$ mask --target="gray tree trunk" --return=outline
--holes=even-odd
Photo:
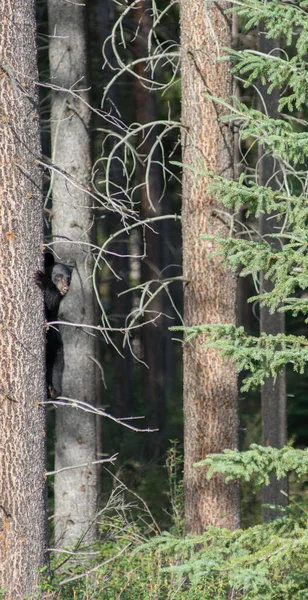
[[[226,485],[222,477],[216,477],[207,482],[205,469],[194,469],[194,463],[206,457],[209,452],[219,453],[226,448],[237,447],[238,423],[237,398],[237,379],[233,363],[221,360],[216,351],[201,349],[203,339],[199,338],[184,347],[184,478],[186,531],[201,534],[208,525],[235,528],[239,525],[239,488],[237,484]],[[217,121],[223,109],[204,97],[207,92],[229,101],[232,93],[232,82],[228,63],[216,61],[223,53],[223,48],[231,45],[230,17],[225,14],[228,2],[205,2],[201,0],[181,0],[182,86],[182,125],[186,128],[182,138],[183,148],[183,163],[198,171],[201,162],[205,169],[224,176],[232,176],[233,162],[232,136],[229,128]],[[219,257],[212,257],[213,242],[200,241],[200,233],[228,235],[228,229],[217,217],[218,204],[206,193],[206,178],[197,177],[192,170],[183,168],[183,209],[182,216],[183,238],[183,262],[184,276],[187,281],[184,291],[184,321],[187,326],[206,323],[235,323],[236,280],[232,272],[224,267]]]
[[[91,162],[89,128],[90,112],[85,103],[89,101],[89,93],[84,90],[88,87],[87,76],[85,22],[85,5],[59,0],[48,0],[48,10],[50,38],[50,60],[51,82],[63,89],[53,93],[51,116],[52,160],[84,188],[89,187]],[[66,545],[82,537],[87,541],[93,540],[96,534],[95,516],[97,508],[97,469],[92,463],[96,458],[96,420],[94,415],[69,408],[56,410],[56,451],[55,470],[88,462],[88,466],[58,473],[55,478],[55,533],[57,542]],[[88,245],[93,237],[93,216],[90,199],[84,191],[71,184],[64,176],[55,174],[52,183],[53,201],[53,213],[52,226],[54,249],[61,261],[75,264],[70,290],[61,307],[60,318],[73,323],[95,324],[95,317],[93,283],[91,278],[92,264]],[[65,366],[63,381],[63,395],[96,405],[96,384],[94,356],[96,343],[94,337],[80,327],[62,326]],[[72,87],[79,94],[79,98],[74,97],[68,90]]]
[[[21,600],[40,597],[36,591],[41,568],[46,564],[45,450],[45,427],[44,410],[39,404],[45,398],[45,368],[44,359],[45,337],[43,299],[34,279],[35,272],[40,266],[43,238],[42,176],[35,159],[40,159],[40,137],[38,121],[38,98],[35,83],[37,79],[34,0],[3,0],[0,4],[0,62],[1,66],[0,87],[1,123],[0,152],[0,298],[0,536],[0,590],[4,589],[7,600]]]

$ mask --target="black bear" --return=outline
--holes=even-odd
[[[69,289],[71,280],[71,269],[63,264],[55,262],[54,257],[51,253],[45,252],[45,273],[39,270],[36,274],[36,282],[40,288],[44,291],[45,311],[47,322],[56,321],[58,317],[58,313],[61,300],[67,293]],[[55,398],[62,394],[62,378],[64,367],[64,359],[63,344],[60,332],[57,326],[53,325],[48,327],[46,338],[46,368],[47,394],[49,398]]]

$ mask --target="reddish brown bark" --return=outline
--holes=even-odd
[[[238,485],[233,483],[226,485],[220,476],[207,481],[205,469],[194,468],[194,463],[206,457],[207,453],[219,453],[225,448],[235,448],[237,444],[238,416],[237,411],[237,380],[233,363],[221,360],[215,350],[201,349],[202,339],[199,338],[184,347],[184,440],[185,468],[184,473],[186,528],[187,532],[202,533],[208,525],[235,528],[239,525],[239,496]],[[205,97],[207,92],[230,101],[232,90],[228,63],[216,61],[223,53],[223,48],[231,45],[231,23],[225,12],[229,3],[181,0],[182,86],[182,124],[185,129],[183,136],[183,163],[194,169],[200,169],[200,165],[225,177],[231,177],[233,162],[232,136],[227,126],[218,122],[218,117],[224,110]],[[222,209],[206,191],[206,177],[197,177],[192,170],[184,168],[183,181],[183,260],[184,276],[187,281],[184,291],[184,315],[185,325],[226,322],[235,323],[235,306],[236,284],[234,275],[222,265],[220,258],[211,256],[214,246],[212,241],[200,241],[200,233],[228,235],[228,229],[217,216],[217,209]]]
[[[35,83],[37,79],[34,6],[33,0],[3,0],[0,5],[0,104],[1,108],[0,159],[0,413],[0,590],[4,589],[6,600],[20,600],[37,597],[37,584],[46,559],[45,468],[45,430],[44,409],[40,404],[45,398],[45,369],[44,360],[45,338],[42,295],[35,283],[35,270],[39,268],[43,239],[43,208],[41,190],[41,173],[36,161],[40,158],[40,138],[37,105],[38,99]]]

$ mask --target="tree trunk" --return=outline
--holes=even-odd
[[[36,162],[40,157],[40,137],[38,121],[38,98],[35,83],[37,79],[34,2],[30,0],[4,0],[0,5],[0,61],[1,65],[0,96],[1,113],[0,164],[0,299],[0,360],[1,364],[0,397],[1,410],[0,451],[0,589],[5,591],[5,599],[10,600],[39,597],[37,585],[42,567],[46,564],[45,450],[45,427],[44,410],[40,405],[45,396],[45,365],[44,358],[45,338],[43,300],[42,295],[35,283],[34,274],[39,267],[43,241],[42,176]]]
[[[89,244],[92,240],[93,217],[90,199],[84,189],[89,187],[91,162],[89,130],[90,112],[85,103],[90,101],[87,87],[86,41],[85,32],[85,4],[68,3],[57,0],[48,0],[50,40],[50,67],[52,83],[64,89],[52,94],[51,130],[53,162],[63,170],[84,188],[77,188],[61,175],[53,174],[53,216],[52,225],[54,248],[61,261],[73,263],[74,269],[70,290],[62,305],[60,318],[73,323],[95,324],[93,281],[91,277],[92,267]],[[66,545],[82,537],[88,542],[94,539],[96,532],[95,516],[97,508],[97,471],[92,462],[96,460],[96,421],[94,415],[70,408],[63,408],[56,411],[56,453],[55,466],[56,470],[75,465],[87,463],[88,466],[58,473],[55,478],[55,525],[56,541]],[[63,382],[63,395],[96,405],[95,351],[95,338],[79,326],[74,328],[62,326],[65,364]],[[72,87],[80,96],[75,98],[68,90]]]
[[[162,315],[154,324],[150,324],[143,328],[142,335],[144,354],[144,359],[148,367],[145,373],[146,415],[148,425],[153,428],[158,428],[158,432],[147,437],[146,441],[148,454],[152,457],[154,452],[160,454],[164,436],[166,407],[165,402],[165,346],[163,333],[164,325],[164,320]],[[161,153],[159,148],[153,153],[151,166],[148,175],[148,181],[146,181],[146,161],[156,141],[158,130],[153,126],[150,131],[148,127],[140,134],[138,142],[138,149],[143,158],[143,165],[139,168],[140,184],[141,215],[144,220],[162,214],[162,199],[163,185],[161,161]],[[161,236],[162,227],[158,224],[151,224],[151,227],[145,227],[143,231],[143,239],[145,256],[142,265],[142,276],[143,282],[154,281],[149,286],[152,293],[157,289],[162,267],[161,252],[162,241]],[[135,90],[136,122],[145,125],[158,119],[155,93],[148,90],[141,82],[141,77],[149,77],[149,72],[145,68],[145,63],[138,63],[135,68],[140,79],[136,79]],[[147,56],[148,37],[152,26],[152,19],[151,15],[152,5],[151,0],[144,0],[135,6],[132,15],[135,23],[134,28],[137,33],[136,39],[134,44],[135,58],[139,59]],[[162,293],[155,296],[147,308],[152,314],[153,319],[159,314],[163,313]],[[144,318],[147,322],[151,316],[148,312]]]
[[[277,378],[268,378],[261,389],[262,421],[262,444],[265,446],[269,445],[278,448],[282,447],[287,443],[286,380],[285,368]],[[269,155],[264,155],[265,149],[259,146],[259,185],[269,186],[273,189],[279,189],[279,179],[281,175],[279,171],[279,164]],[[262,492],[262,503],[286,506],[288,501],[287,497],[288,487],[287,478],[279,479],[273,475],[268,486],[264,486]],[[260,331],[273,335],[285,332],[285,314],[277,312],[270,314],[268,308],[260,306]],[[260,91],[264,100],[260,105],[261,111],[265,103],[268,116],[274,118],[280,118],[277,110],[279,99],[279,90],[275,89],[269,97],[268,92],[268,86],[260,84]],[[264,214],[260,218],[260,234],[269,241],[268,236],[278,232],[278,225],[273,216]],[[267,55],[280,46],[279,40],[268,40],[262,32],[259,32],[259,51]],[[262,511],[264,522],[281,516],[281,512],[264,507]],[[270,292],[273,288],[273,283],[265,279],[261,273],[260,283],[261,293]],[[275,248],[280,249],[280,240],[272,239],[271,243]],[[276,177],[272,176],[278,171]]]
[[[207,482],[205,469],[195,469],[192,464],[202,459],[209,453],[220,453],[226,448],[237,447],[238,423],[237,396],[237,379],[234,367],[231,362],[221,360],[216,351],[201,349],[203,339],[199,338],[184,347],[184,453],[185,457],[184,478],[186,531],[201,534],[208,525],[235,528],[239,525],[239,488],[237,483],[226,485],[222,477],[218,476]],[[226,177],[232,177],[233,159],[232,137],[230,129],[217,121],[224,109],[204,97],[207,92],[229,101],[232,93],[231,78],[228,62],[216,62],[223,53],[223,48],[231,45],[231,22],[225,11],[229,2],[205,2],[201,0],[181,0],[182,86],[182,124],[185,129],[182,137],[183,149],[183,163],[193,169],[199,169],[201,163],[205,169]],[[186,326],[207,323],[236,323],[235,308],[236,284],[235,277],[222,263],[220,258],[211,256],[215,245],[210,241],[200,241],[199,236],[203,233],[228,235],[228,217],[225,213],[221,220],[217,216],[218,205],[206,192],[206,177],[197,177],[192,170],[183,168],[183,262],[184,276],[187,281],[184,291],[184,321]]]

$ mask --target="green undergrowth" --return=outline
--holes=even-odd
[[[273,522],[234,532],[225,529],[209,528],[203,536],[180,537],[154,532],[151,538],[146,539],[141,526],[121,520],[118,516],[114,516],[101,526],[101,539],[92,550],[95,554],[86,561],[78,554],[65,565],[55,576],[53,586],[48,585],[49,591],[45,588],[45,598],[58,598],[62,600],[97,600],[133,600],[137,599],[152,600],[182,599],[193,600],[225,600],[229,598],[276,600],[302,600],[308,598],[308,546],[307,515],[296,508]]]
[[[279,451],[275,449],[252,445],[248,452],[228,452],[217,460],[217,455],[209,455],[206,467],[210,478],[215,471],[226,475],[224,464],[229,463],[228,479],[238,478],[245,482],[250,478],[256,492],[267,478],[266,474],[274,472],[279,477],[288,474],[291,483],[290,504],[288,508],[281,508],[281,516],[273,521],[234,531],[209,527],[202,536],[184,536],[183,531],[183,486],[180,478],[181,462],[175,446],[169,452],[167,462],[170,491],[171,518],[173,525],[169,532],[161,532],[149,508],[141,498],[121,484],[114,490],[106,506],[101,513],[99,524],[99,539],[90,549],[80,545],[61,553],[55,553],[51,563],[52,579],[42,583],[43,598],[57,600],[172,600],[228,600],[232,598],[246,600],[308,600],[308,550],[306,466],[306,452],[293,449]]]

